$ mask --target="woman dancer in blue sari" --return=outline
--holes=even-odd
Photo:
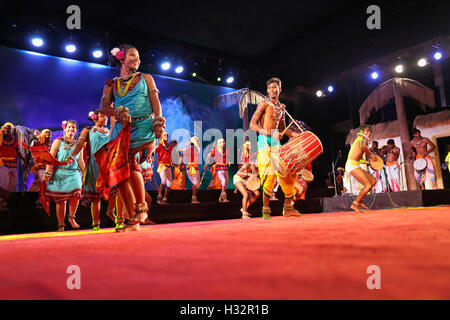
[[[130,220],[125,228],[115,229],[119,231],[129,231],[139,230],[139,225],[148,218],[148,208],[145,198],[145,191],[144,182],[139,164],[136,159],[136,155],[139,151],[150,155],[155,147],[155,139],[159,138],[165,126],[165,120],[162,116],[161,105],[158,96],[159,91],[152,76],[137,71],[140,65],[139,51],[131,45],[123,45],[118,48],[114,48],[111,52],[113,59],[120,68],[120,76],[111,80],[106,80],[101,103],[101,112],[109,116],[114,116],[117,120],[112,131],[111,140],[117,138],[121,130],[131,124],[130,141],[128,159],[130,173],[128,177],[119,183],[119,192],[126,208],[130,215]]]

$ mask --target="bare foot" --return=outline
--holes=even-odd
[[[369,209],[365,204],[361,202],[359,205],[361,208],[365,209]]]
[[[283,216],[286,217],[301,217],[302,215],[302,214],[292,207],[293,208],[283,208]]]
[[[72,227],[72,228],[77,229],[81,228],[80,227],[80,225],[77,225],[79,224],[75,221],[75,217],[69,217],[69,219],[68,220]]]
[[[359,212],[363,212],[360,207],[358,203],[354,202],[353,202],[350,208],[355,211]]]
[[[140,231],[140,224],[138,223],[134,224],[128,224],[123,228],[115,228],[116,232],[121,232],[136,231]]]

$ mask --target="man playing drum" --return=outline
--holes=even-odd
[[[276,147],[279,147],[282,136],[279,131],[285,130],[286,136],[293,137],[300,135],[290,130],[286,130],[285,117],[285,105],[281,104],[278,99],[281,92],[281,80],[277,78],[271,78],[266,82],[267,88],[267,92],[269,97],[259,103],[250,123],[250,128],[258,133],[258,152],[257,161],[262,187],[263,185],[263,206],[262,215],[263,219],[270,219],[270,215],[271,211],[269,205],[270,199],[275,183],[277,175],[285,197],[283,212],[284,217],[295,216],[302,216],[299,212],[295,210],[292,204],[292,199],[296,192],[295,188],[296,176],[289,175],[282,177],[274,168],[270,154],[276,152]]]
[[[388,181],[391,191],[396,192],[400,191],[400,166],[398,160],[400,153],[400,148],[396,147],[395,143],[393,139],[389,139],[387,142],[387,148],[385,148],[386,156],[386,168]]]
[[[433,185],[433,189],[437,189],[436,180],[436,173],[433,160],[429,154],[435,150],[435,145],[427,138],[421,136],[421,132],[417,129],[413,129],[412,134],[414,138],[410,142],[410,151],[412,154],[414,160],[425,159],[427,163],[425,168],[422,170],[415,170],[415,174],[416,180],[419,184],[422,189],[425,189],[425,181],[428,175]],[[413,147],[416,151],[414,153]],[[427,147],[430,146],[430,149]]]
[[[359,182],[364,186],[359,192],[355,200],[351,205],[351,209],[359,212],[363,212],[361,208],[368,209],[362,202],[367,193],[372,189],[376,182],[376,179],[371,174],[360,167],[360,162],[363,157],[363,153],[367,154],[369,158],[374,160],[376,156],[368,149],[368,142],[371,131],[370,125],[363,125],[359,128],[357,137],[353,143],[349,152],[347,161],[344,169]]]

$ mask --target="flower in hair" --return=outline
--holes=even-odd
[[[120,49],[116,47],[114,48],[110,51],[113,56],[117,56],[116,55],[120,50]]]
[[[90,113],[89,111],[89,116],[92,120],[96,121],[97,120],[97,116],[92,110]]]
[[[67,125],[67,121],[64,120],[62,123],[62,127],[65,131],[65,129]]]
[[[115,56],[118,60],[122,60],[125,56],[125,53],[122,51],[118,51],[120,52],[117,52]]]

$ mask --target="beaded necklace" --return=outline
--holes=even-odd
[[[271,105],[274,109],[274,113],[273,114],[275,119],[277,123],[277,127],[278,127],[280,120],[283,118],[285,109],[284,105],[277,101],[277,105],[275,105],[267,96],[265,99],[267,103]]]

